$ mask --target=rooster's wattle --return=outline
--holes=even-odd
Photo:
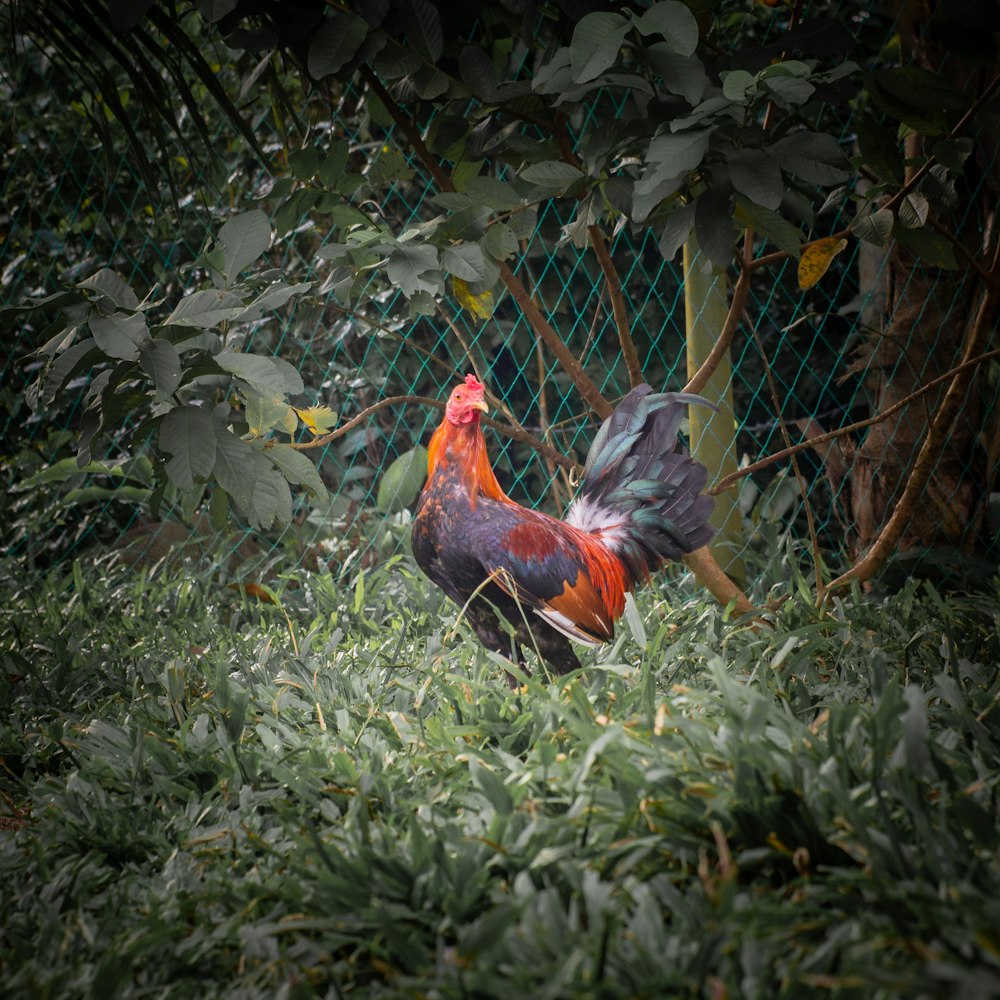
[[[444,417],[430,441],[428,477],[420,496],[412,531],[413,554],[424,572],[463,608],[482,645],[524,665],[524,650],[536,650],[558,674],[581,666],[569,639],[592,647],[613,638],[614,623],[624,610],[625,596],[668,559],[676,559],[708,543],[714,530],[708,522],[714,501],[703,493],[708,471],[677,444],[677,432],[688,403],[707,403],[701,397],[682,393],[655,393],[645,384],[631,389],[598,431],[586,461],[582,488],[563,520],[518,505],[503,492],[489,463],[479,415],[487,410],[483,385],[471,374],[450,395]]]

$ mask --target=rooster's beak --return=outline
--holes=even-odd
[[[489,406],[484,400],[480,400],[469,404],[472,408],[477,409],[485,413],[489,413]]]

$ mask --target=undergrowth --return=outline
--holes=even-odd
[[[5,566],[0,706],[0,988],[6,997],[712,997],[987,997],[1000,995],[1000,771],[1000,597],[945,594],[913,581],[892,597],[851,596],[819,613],[802,594],[784,602],[771,628],[729,621],[722,609],[671,584],[640,601],[640,615],[580,673],[557,679],[538,674],[511,693],[497,661],[403,560],[344,582],[302,571],[275,584],[269,604],[195,576],[130,574],[100,561],[30,583]]]

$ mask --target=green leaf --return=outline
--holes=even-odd
[[[738,194],[736,200],[735,215],[743,225],[752,227],[757,234],[767,237],[777,247],[798,259],[801,252],[801,233],[798,227],[789,222],[776,212],[754,203]]]
[[[895,185],[903,184],[903,158],[896,136],[869,117],[863,116],[858,119],[855,126],[859,151],[864,162],[879,179]]]
[[[482,241],[482,245],[488,254],[497,260],[505,260],[516,254],[518,247],[518,241],[510,227],[503,223],[494,222],[488,229],[486,234]]]
[[[892,234],[899,243],[912,253],[918,256],[922,263],[939,267],[945,270],[958,270],[958,264],[952,244],[943,236],[927,227],[919,229],[910,229],[898,223],[892,228]]]
[[[632,593],[626,591],[625,600],[624,617],[635,642],[642,649],[646,649],[648,642],[647,636],[643,622]]]
[[[965,162],[973,151],[974,143],[971,137],[961,137],[953,139],[939,140],[931,147],[931,152],[937,161],[953,174],[959,174],[963,171]]]
[[[678,174],[692,170],[700,165],[708,148],[713,129],[701,129],[658,135],[651,140],[645,159],[649,163],[663,164],[670,168],[671,174]]]
[[[658,34],[662,35],[672,50],[682,56],[691,56],[697,48],[699,33],[697,22],[689,7],[676,0],[663,0],[655,3],[639,17],[633,17],[633,24],[642,35]]]
[[[735,231],[733,226],[729,195],[724,189],[712,188],[700,194],[695,203],[695,230],[699,246],[716,267],[726,267],[732,262]]]
[[[446,248],[441,254],[441,265],[445,271],[468,282],[482,281],[487,275],[486,264],[482,248],[476,243],[466,243]]]
[[[408,297],[420,289],[432,294],[438,291],[441,283],[437,249],[431,245],[409,246],[404,245],[397,248],[390,254],[386,269],[387,277]]]
[[[783,137],[768,147],[769,152],[783,170],[805,181],[825,186],[840,183],[850,176],[847,160],[836,139],[832,135],[803,130]]]
[[[86,279],[77,284],[78,288],[97,291],[107,298],[118,308],[132,311],[139,308],[139,300],[129,285],[116,273],[106,268],[102,268]]]
[[[812,83],[794,76],[777,75],[769,77],[761,81],[760,85],[770,93],[771,97],[777,106],[783,108],[792,108],[806,103],[815,92],[816,88]]]
[[[925,225],[929,212],[929,204],[926,198],[918,191],[912,191],[901,200],[898,209],[898,218],[900,223],[907,228],[916,229]]]
[[[743,69],[727,71],[722,77],[723,85],[723,96],[731,102],[742,104],[746,102],[749,96],[754,96],[751,92],[756,90],[756,81],[752,74]]]
[[[615,63],[629,25],[628,21],[619,14],[603,11],[588,13],[578,21],[574,30],[570,47],[570,61],[573,80],[578,83],[585,83],[594,80]]]
[[[282,358],[250,354],[227,349],[215,356],[214,360],[219,367],[245,382],[264,395],[269,395],[273,393],[294,395],[303,391],[304,385],[300,374],[294,366]]]
[[[681,96],[693,106],[697,105],[703,98],[709,80],[703,64],[697,57],[679,55],[663,42],[651,45],[645,54],[650,66],[661,79],[669,92]]]
[[[894,217],[890,208],[880,208],[873,212],[867,212],[856,217],[851,226],[852,231],[860,239],[879,246],[886,246],[891,238],[894,222]]]
[[[317,80],[338,72],[354,57],[367,36],[368,26],[364,19],[355,14],[339,10],[334,10],[312,37],[307,59],[307,68],[310,75]]]
[[[631,220],[638,223],[645,221],[652,211],[666,198],[678,190],[686,177],[686,172],[675,173],[673,164],[655,163],[649,166],[635,183],[632,190],[632,201]]]
[[[109,357],[129,361],[138,359],[141,348],[149,344],[151,339],[144,316],[140,313],[126,314],[118,311],[108,316],[103,316],[93,310],[87,321],[96,344]]]
[[[379,510],[386,514],[412,507],[416,500],[427,475],[428,454],[425,447],[418,445],[394,461],[384,473],[378,489],[376,504]]]
[[[182,376],[182,365],[178,350],[170,341],[160,338],[155,338],[140,351],[140,366],[152,379],[158,391],[166,395],[171,395],[179,387]]]
[[[164,322],[165,325],[189,326],[206,329],[235,318],[245,307],[241,299],[229,292],[219,289],[207,289],[195,292],[183,298]]]
[[[300,450],[295,449],[285,443],[278,443],[264,450],[264,457],[272,462],[290,483],[302,485],[320,502],[325,501],[327,494],[326,488],[316,466],[310,458]]]
[[[278,281],[267,288],[242,311],[235,318],[241,322],[245,322],[258,319],[267,311],[278,308],[284,305],[292,298],[306,293],[312,286],[312,282],[300,282],[293,285],[289,285],[282,281]]]
[[[942,110],[963,110],[969,102],[957,86],[940,74],[915,66],[901,66],[875,71],[870,77],[877,85],[901,105],[920,111],[938,112]]]
[[[257,437],[262,437],[278,426],[287,433],[293,433],[298,425],[298,419],[292,407],[281,397],[261,394],[252,390],[247,390],[244,394],[246,405],[245,414],[249,432]]]
[[[318,168],[318,175],[324,186],[332,190],[340,178],[347,171],[350,149],[348,140],[341,139],[332,141],[328,148],[327,154],[323,159]]]
[[[497,76],[492,60],[488,54],[477,46],[468,45],[463,48],[459,58],[459,70],[462,79],[480,100],[491,102],[496,98],[497,90]]]
[[[444,50],[444,36],[439,12],[435,5],[427,0],[402,0],[400,7],[401,18],[408,42],[427,62],[436,63],[441,57]]]
[[[743,148],[732,153],[727,160],[731,180],[735,189],[752,201],[768,209],[775,210],[781,205],[783,186],[780,167],[765,151],[748,148]]]
[[[689,204],[678,209],[669,216],[659,241],[659,248],[665,260],[672,261],[678,251],[688,239],[695,220],[695,204]]]
[[[287,155],[287,163],[294,176],[303,181],[308,181],[318,174],[320,167],[320,150],[311,144],[302,148],[289,151]]]
[[[520,175],[523,179],[537,186],[557,190],[565,190],[585,175],[575,166],[560,160],[545,160],[531,165],[523,170]]]
[[[473,784],[484,796],[497,813],[502,816],[510,815],[513,810],[513,801],[509,792],[495,772],[483,764],[475,757],[470,757],[469,764],[470,776]]]
[[[213,419],[212,424],[215,435],[216,455],[213,473],[217,482],[232,498],[239,510],[246,516],[252,527],[266,530],[276,524],[288,523],[291,518],[291,493],[287,482],[274,466],[266,460],[261,452],[233,434],[219,421]]]
[[[223,273],[230,282],[242,271],[260,257],[270,245],[271,237],[271,226],[267,216],[262,210],[254,210],[234,217],[227,222],[218,233],[217,243],[223,247],[224,263]]]
[[[206,480],[212,472],[216,461],[216,442],[215,423],[209,413],[201,407],[186,405],[171,410],[159,425],[159,449],[173,456],[166,464],[166,472],[171,482],[181,490],[191,490],[196,480]]]
[[[468,179],[465,185],[463,197],[474,199],[476,203],[498,211],[509,211],[518,209],[524,205],[524,198],[509,184],[493,177],[480,175]]]

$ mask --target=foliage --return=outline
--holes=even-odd
[[[259,210],[236,216],[226,223],[201,261],[214,287],[196,291],[182,299],[159,323],[150,325],[149,316],[163,304],[147,295],[142,301],[120,276],[105,268],[78,283],[74,292],[60,293],[31,304],[30,310],[57,307],[61,317],[49,326],[50,339],[38,351],[47,362],[27,395],[33,411],[47,407],[70,378],[90,373],[76,460],[47,468],[24,484],[24,489],[82,471],[127,476],[127,469],[92,462],[92,446],[99,434],[127,438],[139,446],[155,436],[152,462],[143,456],[142,478],[156,485],[135,495],[147,501],[155,518],[165,496],[189,512],[201,501],[209,480],[219,486],[212,494],[212,521],[222,530],[228,523],[230,501],[258,530],[291,521],[292,499],[289,484],[302,485],[321,501],[326,492],[315,465],[302,453],[272,437],[274,431],[294,436],[301,422],[316,435],[337,419],[326,407],[293,407],[288,400],[304,391],[298,370],[286,359],[246,353],[239,348],[254,325],[263,322],[267,314],[308,291],[311,283],[290,284],[271,274],[243,283],[238,277],[265,252],[271,242],[271,225]]]
[[[267,604],[187,575],[165,582],[121,573],[107,560],[27,584],[5,563],[0,726],[4,828],[0,834],[0,976],[6,996],[160,995],[575,996],[989,996],[1000,990],[998,830],[999,594],[945,597],[913,581],[884,601],[855,594],[820,615],[801,593],[784,603],[772,629],[732,628],[717,608],[680,595],[646,603],[644,635],[624,635],[585,672],[553,682],[535,676],[516,694],[458,620],[442,619],[433,594],[399,562],[348,579],[303,572],[275,581]]]

